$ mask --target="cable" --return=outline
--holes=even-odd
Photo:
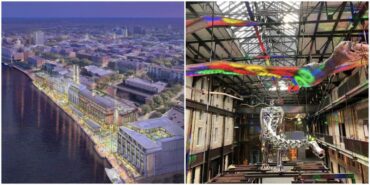
[[[205,93],[209,94],[224,95],[230,97],[234,99],[242,100],[244,99],[230,94],[228,94],[223,92],[209,91],[197,89],[189,86],[185,86],[188,88],[193,90],[194,91],[201,92],[199,93],[205,94]]]
[[[264,103],[259,103],[255,105],[243,104],[239,104],[243,106],[254,107],[252,108],[264,105],[269,106],[271,105]]]

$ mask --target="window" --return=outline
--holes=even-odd
[[[339,127],[340,139],[341,144],[343,142],[345,137],[346,137],[346,133],[345,124],[343,123],[339,123]]]
[[[369,136],[368,124],[368,120],[363,120],[363,127],[365,139],[366,138],[370,137]]]
[[[196,145],[201,145],[202,130],[202,127],[198,127],[198,129],[197,134],[198,132],[197,136],[197,140]]]
[[[228,139],[229,132],[229,128],[227,127],[226,129],[225,138]]]
[[[217,138],[218,128],[216,128],[218,127],[214,128],[214,132],[212,137],[213,141],[213,142],[217,142]]]
[[[201,120],[203,115],[203,111],[199,111],[199,120]]]

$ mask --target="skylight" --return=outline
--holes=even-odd
[[[288,44],[287,42],[291,41],[292,38],[277,38],[279,37],[266,38],[270,35],[296,36],[298,29],[298,24],[290,24],[293,22],[299,22],[299,13],[301,2],[250,2],[251,9],[257,21],[262,21],[282,23],[287,23],[280,25],[268,25],[264,28],[258,27],[262,36],[262,40],[270,55],[287,55],[287,51],[291,51],[296,50],[296,43]],[[257,39],[255,31],[253,27],[232,27],[230,28],[235,38],[239,38],[239,42],[241,47],[248,56],[257,56],[262,54],[262,52]],[[251,20],[247,10],[246,3],[244,2],[223,1],[217,3],[223,15],[223,16],[233,18],[244,20]],[[283,45],[279,42],[285,43]]]
[[[269,87],[269,91],[277,91],[277,86],[279,87],[279,91],[286,91],[288,90],[288,86],[287,82],[283,81],[279,81],[278,84],[279,85],[275,85],[270,88]]]

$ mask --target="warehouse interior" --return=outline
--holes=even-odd
[[[309,87],[295,88],[289,80],[282,80],[275,77],[259,75],[235,75],[226,74],[188,75],[186,79],[186,112],[185,116],[187,141],[186,158],[186,183],[368,183],[368,141],[369,137],[368,122],[368,65],[363,65],[352,69],[329,75],[319,83]],[[368,45],[368,2],[274,2],[246,2],[218,1],[216,2],[186,2],[186,15],[187,23],[195,25],[193,20],[201,20],[212,19],[207,25],[200,22],[201,27],[192,29],[187,24],[186,43],[186,66],[209,63],[216,61],[225,61],[229,64],[235,63],[248,65],[290,67],[296,66],[300,67],[313,63],[321,64],[330,59],[336,48],[343,41]],[[262,109],[276,105],[283,110],[282,129],[288,139],[315,141],[323,153],[318,157],[312,148],[306,145],[281,151],[261,141]],[[233,19],[253,22],[258,24],[246,26],[237,25]],[[225,21],[219,24],[215,20],[220,17]],[[263,160],[269,165],[264,169]],[[265,148],[272,152],[266,154]],[[235,25],[224,25],[225,22]]]

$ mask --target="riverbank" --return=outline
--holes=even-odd
[[[44,89],[40,88],[41,87],[37,85],[34,80],[35,79],[33,74],[32,71],[23,69],[17,66],[12,66],[16,69],[24,74],[31,80],[33,85],[41,92],[45,95],[55,104],[61,109],[80,126],[78,127],[83,130],[83,131],[94,144],[94,149],[97,154],[103,159],[108,161],[108,162],[115,170],[119,172],[120,178],[125,182],[130,183],[134,183],[135,181],[131,174],[125,169],[118,164],[116,157],[112,154],[108,152],[106,152],[102,146],[102,144],[99,137],[95,136],[93,132],[89,129],[87,125],[84,121],[73,114],[72,110],[68,109],[70,107],[64,103],[60,101],[54,96],[52,92],[48,92]]]

